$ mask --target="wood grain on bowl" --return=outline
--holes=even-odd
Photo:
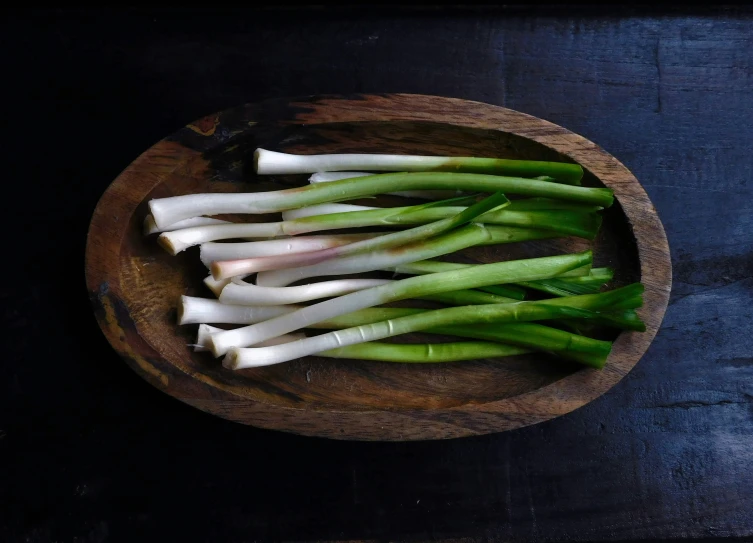
[[[671,265],[665,233],[655,210],[639,182],[619,161],[591,142],[547,121],[497,106],[443,97],[393,94],[383,95],[331,96],[272,100],[224,111],[192,123],[147,150],[111,183],[98,204],[90,225],[86,257],[87,284],[99,324],[116,351],[148,382],[186,403],[228,419],[265,428],[333,438],[368,440],[410,440],[452,438],[508,430],[544,421],[579,408],[611,388],[638,362],[654,337],[665,312],[671,284]],[[180,295],[212,296],[201,281],[207,274],[194,247],[172,258],[152,238],[143,238],[141,227],[149,199],[198,192],[258,191],[306,184],[306,176],[256,177],[248,160],[256,147],[295,153],[359,152],[501,157],[578,162],[586,171],[583,185],[611,187],[617,202],[605,212],[601,232],[594,242],[570,238],[468,249],[461,254],[465,261],[488,262],[572,252],[594,246],[595,265],[616,267],[614,287],[640,280],[646,287],[644,307],[638,311],[648,327],[646,333],[620,333],[604,370],[587,369],[542,354],[435,365],[412,365],[328,359],[311,357],[276,366],[231,372],[206,353],[195,353],[187,346],[195,340],[196,326],[177,327],[175,306]],[[243,221],[266,221],[274,216],[248,216]],[[386,195],[381,201],[393,204],[404,200]]]

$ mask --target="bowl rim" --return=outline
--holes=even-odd
[[[613,387],[638,363],[657,333],[667,307],[671,286],[671,260],[666,234],[654,206],[638,180],[621,162],[591,141],[549,121],[500,106],[456,98],[415,94],[363,94],[355,95],[322,95],[272,99],[239,106],[195,120],[146,150],[115,178],[99,199],[89,227],[85,257],[86,281],[97,320],[108,341],[136,372],[159,389],[191,405],[224,418],[255,426],[308,435],[341,439],[393,441],[453,438],[505,431],[549,420],[580,408]],[[242,389],[175,367],[139,334],[138,326],[130,317],[121,290],[119,254],[128,221],[119,221],[113,209],[135,210],[154,187],[185,162],[241,133],[244,127],[263,120],[286,124],[318,124],[384,121],[423,121],[505,132],[533,140],[577,162],[608,187],[612,188],[631,226],[637,246],[641,279],[646,288],[643,307],[639,311],[648,328],[642,333],[620,333],[604,370],[585,368],[541,388],[512,397],[487,402],[437,409],[404,409],[291,407],[263,402],[244,396]],[[224,126],[225,118],[239,121],[237,126]],[[214,388],[209,394],[203,387]]]

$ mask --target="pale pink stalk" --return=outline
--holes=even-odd
[[[200,248],[200,258],[203,264],[209,268],[213,262],[219,261],[234,260],[274,256],[287,253],[294,254],[316,251],[348,244],[377,237],[380,233],[347,233],[343,234],[319,235],[290,237],[279,239],[238,243],[234,242],[217,243],[213,242],[203,243]]]
[[[245,275],[262,271],[286,268],[290,268],[316,264],[341,255],[340,247],[331,247],[325,249],[272,256],[267,256],[212,262],[211,267],[212,276],[217,280],[222,280],[241,275]]]

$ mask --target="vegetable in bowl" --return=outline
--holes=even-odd
[[[634,310],[642,305],[642,284],[600,292],[613,275],[612,269],[594,268],[592,251],[475,265],[437,260],[471,247],[571,236],[594,240],[601,224],[600,211],[614,203],[611,189],[580,186],[582,167],[567,163],[464,157],[424,157],[374,154],[294,155],[257,149],[254,163],[258,174],[312,174],[309,185],[271,192],[232,194],[195,194],[150,200],[145,232],[160,233],[158,240],[172,255],[199,244],[202,262],[212,271],[206,282],[219,300],[181,298],[179,324],[200,324],[197,346],[222,359],[225,367],[233,370],[281,363],[310,355],[404,363],[440,363],[542,351],[595,368],[604,367],[612,343],[587,334],[598,327],[638,331],[646,328]],[[427,204],[370,208],[341,202],[382,194],[394,194],[431,199]],[[249,224],[208,221],[209,217],[222,214],[256,214],[282,213],[281,221]],[[461,338],[467,340],[418,344],[385,343],[380,340],[416,332]],[[429,300],[446,306],[437,308],[385,307],[394,302],[424,302]],[[379,270],[413,277],[376,279],[361,276]],[[228,331],[208,326],[217,323],[245,325]],[[312,236],[301,235],[330,230],[349,232]],[[389,228],[386,232],[362,232],[371,227]]]

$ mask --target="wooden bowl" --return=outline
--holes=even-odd
[[[195,407],[237,422],[307,435],[356,440],[416,440],[460,437],[509,430],[551,419],[577,409],[610,389],[637,363],[655,336],[666,309],[671,285],[671,262],[666,237],[657,213],[639,182],[620,162],[593,143],[552,123],[501,107],[457,99],[419,95],[379,95],[331,96],[272,100],[231,109],[193,122],[147,150],[113,181],[100,200],[91,220],[86,253],[86,278],[97,319],[109,342],[134,370],[155,387]],[[234,372],[225,369],[206,353],[194,353],[188,345],[194,341],[197,326],[176,326],[176,304],[181,294],[212,297],[201,281],[207,275],[195,247],[172,258],[141,230],[149,199],[198,192],[255,191],[305,184],[308,176],[256,177],[251,170],[249,158],[256,147],[295,153],[356,152],[481,156],[574,161],[585,168],[584,185],[611,187],[617,201],[606,213],[600,236],[593,243],[570,238],[496,246],[466,251],[466,258],[482,262],[558,254],[594,246],[595,266],[612,266],[617,269],[613,287],[639,280],[646,284],[645,305],[639,312],[648,327],[646,333],[620,332],[604,370],[588,369],[541,354],[434,365],[416,365],[327,359],[311,357],[275,366]],[[273,216],[245,216],[244,220],[271,220]]]

